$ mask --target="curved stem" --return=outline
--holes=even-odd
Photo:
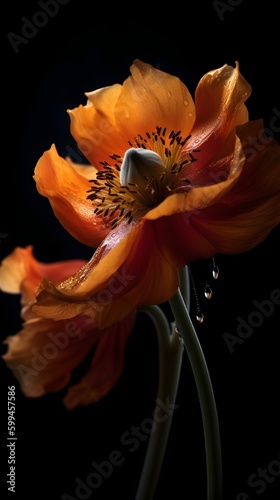
[[[180,281],[179,287],[187,309],[190,310],[190,303],[191,289],[190,282],[189,269],[186,265],[185,267],[179,270],[179,283]]]
[[[136,496],[136,500],[151,500],[153,499],[165,454],[173,413],[176,406],[176,398],[182,362],[183,344],[176,330],[170,331],[170,326],[164,314],[159,306],[147,306],[141,310],[148,314],[154,322],[157,331],[159,347],[159,384],[155,410],[153,416],[153,431],[150,436],[144,464]]]
[[[180,375],[181,370],[184,346],[176,328],[175,322],[172,325],[172,332],[166,318],[159,306],[147,306],[141,310],[148,314],[154,322],[158,336],[159,352],[159,382],[157,398],[153,418],[154,430],[151,434],[147,450],[144,464],[136,496],[136,500],[153,500],[163,462],[170,430],[172,420],[173,412],[176,407],[176,398]],[[190,284],[188,267],[184,267],[179,272],[180,287],[188,310],[190,307]]]
[[[218,418],[215,400],[212,386],[206,362],[198,339],[180,290],[169,301],[176,323],[184,342],[190,361],[194,375],[198,393],[202,415],[206,453],[207,475],[207,482],[208,500],[222,500],[222,468],[221,449]]]

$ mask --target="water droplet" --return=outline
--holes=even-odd
[[[198,309],[196,315],[196,319],[199,323],[203,323],[204,319],[204,316],[202,312]]]
[[[188,114],[189,117],[192,117],[193,115],[192,111],[191,113],[190,111]]]
[[[214,279],[218,279],[219,275],[219,269],[217,265],[214,265],[212,272],[213,277]]]
[[[184,100],[184,105],[187,106],[189,105],[189,101],[188,100]]]
[[[210,285],[206,283],[204,291],[204,294],[207,299],[211,299],[212,298],[213,292],[210,286],[208,286]]]

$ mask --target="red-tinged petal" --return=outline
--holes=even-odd
[[[153,225],[150,221],[140,220],[126,235],[124,231],[129,230],[129,225],[120,227],[107,237],[89,263],[84,266],[80,271],[57,287],[49,280],[43,280],[33,311],[40,316],[66,319],[81,313],[95,318],[99,328],[105,328],[124,319],[127,315],[138,307],[149,304],[159,304],[165,302],[176,292],[178,285],[178,270],[172,263],[168,261],[157,241]],[[118,241],[118,233],[124,233]]]
[[[216,160],[229,154],[233,149],[235,140],[234,133],[234,128],[247,122],[248,120],[248,110],[244,103],[251,94],[251,87],[241,74],[239,70],[239,65],[236,61],[236,68],[226,65],[216,70],[211,71],[204,75],[198,84],[195,93],[195,98],[196,120],[191,133],[192,137],[187,144],[187,149],[200,149],[200,153],[196,153],[197,163],[192,165],[191,168],[196,169],[208,163],[212,160]]]
[[[57,392],[66,386],[70,379],[73,370],[82,362],[99,338],[100,332],[96,329],[94,320],[80,316],[67,321],[56,321],[39,318],[26,322],[22,330],[15,335],[7,337],[5,342],[8,346],[7,353],[2,357],[17,379],[24,394],[29,397],[38,397],[50,392]]]
[[[69,160],[65,160],[59,156],[54,145],[50,149],[44,153],[37,163],[34,173],[34,177],[37,189],[39,193],[48,198],[54,213],[62,225],[74,238],[91,247],[96,248],[108,233],[110,229],[110,223],[105,221],[94,214],[94,207],[92,201],[87,199],[88,194],[87,192],[90,188],[89,179],[94,179],[97,171],[92,166],[76,165]]]
[[[193,223],[193,219],[195,212],[192,214],[186,214],[182,213],[178,214],[174,214],[168,217],[162,217],[154,221],[153,222],[155,232],[158,244],[161,248],[166,258],[172,266],[179,268],[179,269],[195,261],[206,259],[212,257],[217,254],[216,247],[208,240],[207,235],[198,230]]]
[[[68,409],[72,409],[78,406],[82,406],[94,403],[107,395],[115,385],[123,371],[124,366],[125,348],[128,339],[135,322],[135,314],[133,313],[127,317],[124,321],[102,331],[95,350],[91,365],[87,374],[75,385],[69,388],[63,402]]]
[[[252,128],[246,125],[237,128],[237,132],[244,145],[247,157],[247,161],[237,182],[222,200],[202,212],[194,221],[195,226],[216,248],[219,253],[235,254],[250,250],[262,242],[280,221],[280,145],[271,140],[267,145],[259,144],[260,149],[254,149],[248,146],[248,137],[251,137]],[[262,130],[256,122],[255,138],[261,138]]]
[[[131,74],[121,86],[117,84],[86,94],[88,98],[87,104],[69,111],[71,122],[71,132],[84,154],[96,168],[101,168],[100,163],[104,161],[110,162],[110,155],[115,154],[122,156],[129,146],[128,141],[133,141],[138,134],[145,136],[146,132],[152,133],[157,126],[166,127],[170,130],[181,131],[183,136],[188,136],[195,120],[195,112],[193,100],[186,86],[176,77],[157,69],[146,63],[136,60],[131,67]]]
[[[220,253],[235,254],[248,251],[260,244],[280,221],[280,146],[270,139],[263,136],[262,121],[256,121],[238,127],[236,132],[243,146],[247,159],[236,181],[213,204],[186,214],[172,216],[166,219],[165,230],[161,219],[155,221],[158,227],[158,238],[162,246],[179,265]],[[250,146],[252,138],[259,138],[258,149],[254,149]],[[169,239],[164,235],[170,234]]]
[[[212,186],[191,189],[185,195],[185,200],[182,195],[172,195],[155,209],[147,214],[146,218],[154,220],[159,244],[170,260],[179,267],[200,259],[211,257],[218,253],[233,254],[249,251],[263,241],[280,220],[279,202],[280,198],[280,146],[270,139],[264,137],[263,132],[262,121],[254,121],[236,128],[237,138],[235,152],[232,162],[231,171],[226,181]],[[251,147],[253,139],[258,139],[258,149]]]
[[[226,158],[226,162],[221,164],[224,169],[219,167],[212,170],[212,183],[195,187],[189,186],[180,192],[171,195],[164,199],[164,201],[147,213],[144,218],[148,220],[156,220],[160,218],[180,213],[189,221],[191,214],[196,215],[202,211],[206,207],[216,204],[220,198],[224,198],[236,182],[241,174],[245,161],[245,156],[240,139],[236,137],[235,149],[229,162]],[[209,175],[208,180],[211,179]]]
[[[35,290],[42,279],[47,276],[53,280],[57,284],[68,277],[79,269],[85,262],[81,259],[50,263],[43,263],[37,260],[33,254],[33,247],[30,245],[25,248],[19,247],[15,248],[12,253],[5,258],[1,263],[0,270],[0,290],[7,293],[22,293],[22,304],[25,305],[35,300]]]

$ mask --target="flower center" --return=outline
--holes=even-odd
[[[95,206],[94,213],[101,216],[110,218],[112,227],[116,227],[125,218],[129,224],[134,218],[140,218],[151,209],[158,205],[168,196],[190,183],[185,174],[186,166],[196,160],[190,152],[184,152],[183,148],[190,137],[182,138],[180,131],[176,132],[172,131],[168,134],[166,128],[157,127],[155,131],[151,134],[147,132],[143,138],[140,134],[134,138],[134,142],[128,142],[130,147],[125,153],[123,158],[114,154],[110,156],[113,160],[112,164],[102,162],[103,169],[97,172],[96,179],[89,181],[93,184],[87,192],[91,193],[86,197],[93,201]]]

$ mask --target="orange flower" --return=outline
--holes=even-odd
[[[50,279],[43,279],[33,309],[38,315],[57,320],[86,315],[96,320],[99,328],[107,328],[125,318],[141,305],[159,304],[169,300],[176,291],[179,283],[178,269],[196,260],[209,258],[218,253],[233,254],[248,251],[260,243],[279,222],[280,166],[280,146],[270,138],[264,137],[262,120],[250,121],[245,103],[251,92],[251,88],[239,71],[238,63],[233,67],[225,65],[206,74],[198,83],[193,100],[186,86],[177,78],[136,59],[131,68],[131,74],[122,85],[117,84],[87,93],[87,103],[70,111],[71,131],[78,145],[92,166],[76,166],[59,156],[54,145],[38,161],[34,176],[39,192],[49,199],[55,213],[65,228],[83,243],[97,248],[91,260],[69,278],[57,285]],[[249,146],[253,137],[260,143],[256,149]]]
[[[56,392],[61,390],[69,384],[72,373],[90,353],[94,346],[95,350],[89,371],[84,375],[82,379],[68,389],[64,398],[64,404],[69,410],[77,406],[86,405],[97,401],[108,393],[119,379],[123,369],[125,345],[134,323],[134,314],[128,316],[124,322],[101,331],[97,329],[95,319],[80,315],[68,320],[58,320],[39,318],[32,310],[32,306],[35,300],[35,290],[39,282],[46,276],[58,283],[73,273],[83,265],[85,261],[73,260],[48,264],[40,263],[33,255],[32,246],[24,248],[17,247],[9,256],[4,259],[0,268],[0,287],[2,291],[9,293],[21,293],[21,315],[24,321],[22,330],[16,334],[8,337],[5,342],[8,346],[7,353],[2,357],[17,379],[24,394],[30,397],[38,397],[50,392]]]

